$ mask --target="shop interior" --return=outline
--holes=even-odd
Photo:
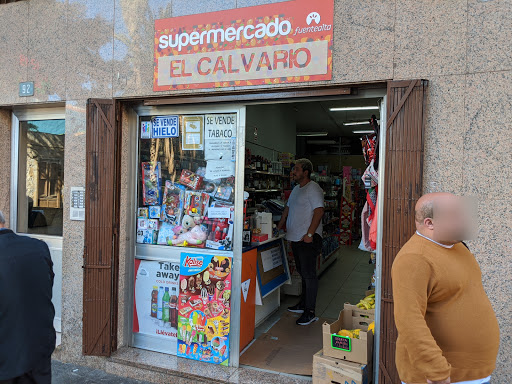
[[[264,244],[272,240],[260,238],[258,224],[254,217],[262,212],[271,212],[274,226],[279,222],[281,212],[293,186],[290,175],[295,159],[308,158],[314,164],[312,179],[324,189],[324,207],[322,250],[317,262],[319,285],[316,308],[318,321],[307,326],[300,326],[294,323],[300,315],[286,310],[298,302],[302,289],[300,276],[296,270],[291,247],[283,241],[290,279],[268,294],[260,287],[262,299],[256,303],[254,339],[247,343],[242,327],[240,364],[291,374],[312,375],[311,357],[322,348],[322,323],[335,321],[346,303],[357,304],[374,289],[375,275],[375,242],[368,241],[372,218],[376,226],[376,209],[378,160],[377,143],[380,118],[380,98],[363,98],[277,104],[252,105],[247,107],[245,172],[246,218],[245,229],[250,228],[252,237]],[[258,279],[262,281],[262,265],[258,262]],[[369,203],[375,213],[368,211]],[[272,270],[268,270],[264,274],[272,274]]]

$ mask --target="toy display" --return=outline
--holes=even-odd
[[[194,190],[198,190],[202,187],[203,177],[200,176],[188,170],[184,169],[181,173],[180,179],[180,183]]]
[[[230,307],[231,297],[231,279],[232,259],[228,257],[182,253],[181,255],[178,306],[178,356],[200,361],[210,362],[215,364],[228,365],[229,359]]]
[[[147,206],[158,205],[160,201],[161,195],[161,166],[160,162],[142,162],[141,166],[142,168],[142,182],[143,204]]]
[[[182,137],[162,140],[158,142],[148,140],[142,141],[140,152],[141,168],[139,206],[137,210],[137,243],[156,244],[162,246],[194,247],[221,250],[232,250],[233,236],[235,176],[213,179],[205,179],[208,162],[201,151],[187,152],[186,156],[177,151]],[[228,210],[216,209],[211,212],[212,217],[208,217],[210,207],[222,207]],[[169,157],[169,148],[174,157]]]

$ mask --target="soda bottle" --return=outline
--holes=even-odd
[[[176,293],[176,287],[172,287],[172,294],[170,298],[169,304],[170,318],[171,327],[177,328],[178,318],[178,298]]]
[[[158,304],[158,288],[157,286],[153,286],[153,288],[151,298],[151,317],[157,318]]]
[[[163,310],[163,302],[164,290],[160,285],[157,298],[158,303],[157,312],[157,319],[162,320]]]
[[[165,292],[162,299],[163,301],[162,305],[163,309],[162,314],[162,320],[165,322],[169,322],[169,301],[170,297],[169,293],[169,289],[167,286],[165,289]]]

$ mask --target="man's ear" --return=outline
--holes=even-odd
[[[429,229],[429,230],[433,230],[434,228],[433,220],[430,218],[425,218],[423,223],[425,227]]]

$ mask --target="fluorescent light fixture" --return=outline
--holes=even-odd
[[[353,131],[352,132],[352,133],[357,134],[370,134],[375,132],[372,130],[355,130]]]
[[[338,143],[334,140],[308,140],[307,143],[309,145],[327,145],[336,144]]]
[[[334,108],[330,108],[330,111],[349,111],[368,110],[379,110],[379,107],[377,106],[363,106],[359,107],[344,107]]]
[[[370,124],[369,121],[361,121],[359,122],[350,122],[344,123],[342,124],[346,126],[361,125],[368,125]]]
[[[297,136],[304,137],[321,136],[326,136],[329,134],[326,132],[300,132],[295,135]]]

